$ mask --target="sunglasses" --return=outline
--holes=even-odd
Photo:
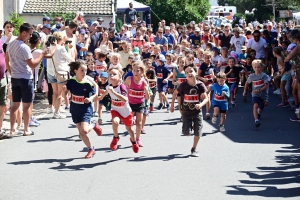
[[[164,32],[157,32],[161,34]]]

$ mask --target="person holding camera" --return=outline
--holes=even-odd
[[[78,32],[80,33],[77,41],[76,47],[76,49],[78,44],[81,47],[85,47],[87,42],[89,45],[89,36],[84,29],[82,29]],[[85,60],[86,58],[86,51],[83,51],[79,50],[78,53],[78,59]]]
[[[56,42],[56,50],[52,58],[48,59],[48,62],[52,64],[47,66],[47,73],[48,83],[51,83],[53,90],[53,103],[55,111],[54,114],[53,118],[58,119],[63,119],[67,117],[65,116],[60,114],[60,107],[62,99],[62,91],[63,87],[66,83],[69,77],[69,66],[68,64],[73,61],[74,61],[74,59],[67,51],[65,45],[65,41],[64,36],[62,32],[55,32],[53,35],[48,38],[48,46],[50,42],[50,51],[55,45],[55,40]]]

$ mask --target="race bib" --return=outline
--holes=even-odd
[[[228,66],[228,63],[225,63],[225,62],[220,65],[222,66]]]
[[[77,96],[72,94],[72,102],[78,104],[84,104],[84,98],[85,100],[84,96]]]
[[[237,80],[237,78],[228,78],[228,83],[235,83]]]
[[[105,69],[105,67],[103,66],[96,66],[96,70],[100,71],[104,71]]]
[[[185,94],[184,97],[184,102],[195,103],[199,103],[199,101],[200,99],[198,94],[193,95],[189,95]]]
[[[163,77],[163,73],[157,73],[157,78],[162,79]]]
[[[253,81],[253,86],[255,87],[259,87],[264,85],[264,80],[256,80],[258,81]]]
[[[220,96],[216,94],[214,94],[214,100],[219,101],[226,101],[226,98],[224,96]]]
[[[129,89],[129,96],[136,98],[144,98],[144,91],[139,91],[131,89]]]
[[[178,78],[178,80],[176,80],[180,83],[182,83],[188,80],[185,78]]]
[[[149,84],[150,88],[152,88],[156,87],[157,83],[155,82],[150,82]]]
[[[114,99],[111,100],[112,106],[122,108],[120,107],[124,107],[125,103],[119,100],[112,100]]]
[[[210,75],[206,75],[203,77],[210,80],[213,79],[212,75],[211,74]]]

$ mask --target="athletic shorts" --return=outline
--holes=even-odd
[[[144,109],[145,107],[144,103],[140,103],[142,104],[129,104],[131,108],[133,113],[137,112],[138,113],[144,113]]]
[[[158,93],[165,92],[167,91],[168,85],[169,84],[160,84],[158,86],[157,85]]]
[[[231,84],[227,84],[229,88],[231,93],[235,91],[233,90],[239,85],[237,83],[233,83]]]
[[[144,110],[143,115],[148,116],[150,112],[149,107],[148,106],[144,108]]]
[[[117,117],[122,121],[125,126],[133,126],[133,115],[131,112],[126,118],[121,115],[116,111],[115,110],[111,110],[111,113],[112,119],[116,117]]]
[[[21,79],[11,78],[12,97],[14,103],[15,102],[20,102],[29,103],[33,102],[34,96],[34,83],[33,79]]]
[[[4,78],[0,80],[0,106],[5,106],[7,104],[8,92],[7,81],[5,76]]]
[[[174,89],[174,85],[173,85],[172,81],[168,81],[168,88],[173,89]]]
[[[289,82],[291,78],[291,74],[290,73],[288,74],[283,74],[281,77],[281,81],[285,81]]]
[[[82,115],[83,114],[71,113],[72,119],[75,124],[79,123],[84,122],[90,123],[91,122],[92,114],[93,113],[85,113]]]
[[[200,113],[196,113],[192,114],[188,112],[182,112],[182,120],[183,124],[182,129],[183,133],[187,135],[188,133],[189,135],[189,131],[193,123],[194,127],[194,135],[197,136],[201,137],[202,135],[202,126],[203,128],[202,119],[202,115],[200,111]]]
[[[262,110],[264,109],[264,106],[265,102],[262,98],[255,96],[253,97],[252,98],[252,102],[253,104],[257,103],[259,108]]]
[[[213,107],[218,107],[219,108],[219,112],[222,113],[226,113],[228,109],[227,110],[223,109],[225,110],[221,109],[218,105],[213,105]]]

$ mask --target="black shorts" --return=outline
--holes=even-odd
[[[142,104],[129,104],[131,108],[133,113],[137,112],[138,113],[144,113],[144,109],[145,109],[144,103],[140,103]]]
[[[189,131],[191,127],[193,122],[194,122],[194,135],[197,136],[201,137],[202,135],[202,126],[203,128],[202,119],[202,115],[200,111],[200,113],[196,113],[192,114],[188,112],[182,112],[182,120],[183,124],[182,128],[183,134],[189,134]]]
[[[20,102],[29,103],[33,102],[34,96],[34,83],[33,79],[26,79],[20,78],[22,79],[11,78],[11,82],[12,94],[13,102]]]

